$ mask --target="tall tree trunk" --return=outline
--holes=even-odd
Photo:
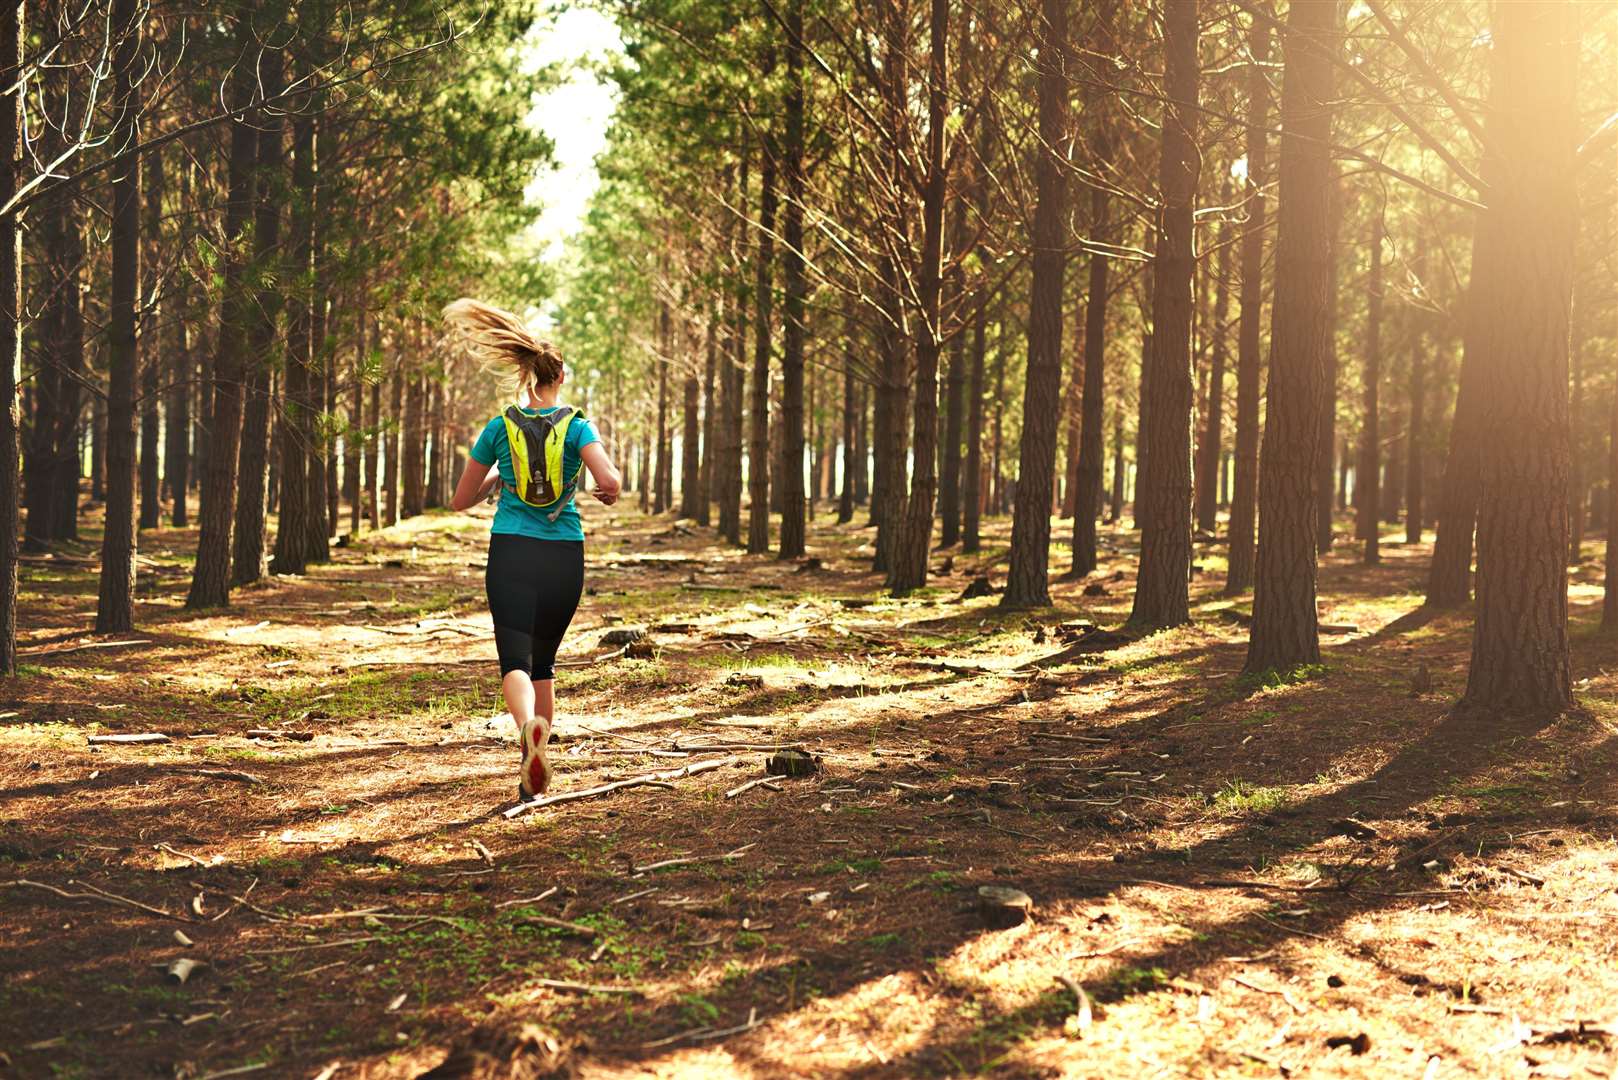
[[[23,269],[20,216],[13,214],[0,218],[0,305],[4,305],[0,333],[0,423],[0,676],[15,675],[17,616],[21,442],[20,437],[21,413],[20,405]],[[0,111],[0,198],[8,203],[21,187],[23,166],[24,95],[13,91]],[[0,67],[9,85],[16,85],[21,76],[24,45],[24,3],[18,0],[0,13]]]
[[[238,467],[238,495],[232,566],[232,584],[241,585],[261,580],[265,569],[265,554],[271,370],[276,361],[281,279],[279,233],[286,167],[282,117],[276,110],[266,110],[260,119],[258,158],[259,176],[254,230],[256,257],[260,282],[256,298],[258,317],[251,339],[251,357],[246,389]],[[278,95],[284,83],[284,53],[271,47],[264,51],[258,67],[266,95]]]
[[[136,454],[135,403],[139,355],[137,349],[137,318],[140,277],[140,157],[128,149],[116,160],[111,178],[111,273],[108,333],[109,390],[106,450],[107,492],[96,624],[97,633],[122,633],[133,629],[134,609],[136,526]],[[114,60],[114,116],[111,138],[113,146],[133,147],[139,140],[142,34],[138,0],[113,0],[110,26],[118,38]]]
[[[1379,394],[1381,378],[1381,328],[1384,305],[1384,287],[1382,258],[1385,206],[1373,208],[1364,355],[1362,422],[1356,484],[1357,520],[1357,537],[1363,541],[1362,561],[1367,565],[1379,564],[1380,513],[1380,451]]]
[[[1338,380],[1338,360],[1336,344],[1336,330],[1339,302],[1339,225],[1342,215],[1343,194],[1335,170],[1331,176],[1328,200],[1328,244],[1330,248],[1327,293],[1326,363],[1321,386],[1321,419],[1316,451],[1316,481],[1317,551],[1322,554],[1331,550],[1334,540],[1333,497],[1333,478],[1335,463]]]
[[[852,521],[855,505],[855,486],[858,396],[855,373],[855,325],[851,313],[855,301],[850,297],[845,302],[843,350],[843,382],[842,433],[843,474],[837,521],[840,525]]]
[[[1406,473],[1405,492],[1406,514],[1406,543],[1415,545],[1422,540],[1425,455],[1423,451],[1426,434],[1425,424],[1426,371],[1428,342],[1424,339],[1422,315],[1418,312],[1416,316],[1417,325],[1411,345],[1408,391],[1408,425],[1406,443]]]
[[[196,357],[188,320],[190,293],[186,279],[181,275],[171,291],[174,297],[173,310],[179,314],[169,320],[170,330],[168,378],[170,382],[165,401],[166,424],[164,462],[164,485],[171,500],[170,522],[173,527],[184,529],[188,524],[187,500],[190,482],[190,458],[192,375]],[[191,206],[191,163],[181,163],[179,201],[182,206]]]
[[[961,502],[963,471],[962,441],[965,419],[964,415],[967,377],[966,334],[963,329],[957,329],[951,338],[944,395],[944,436],[939,457],[940,469],[939,515],[941,527],[940,546],[947,549],[960,542],[962,508]],[[958,269],[952,272],[951,294],[954,299],[951,306],[959,310],[964,287],[963,276]]]
[[[258,138],[254,125],[244,122],[232,124],[225,220],[225,250],[221,290],[221,318],[216,338],[206,456],[202,466],[197,556],[185,607],[196,610],[228,604],[236,487],[236,468],[241,436],[244,357],[254,306],[246,284],[246,237],[254,203]],[[253,100],[258,76],[252,65],[237,65],[232,82],[232,102],[239,108]],[[239,24],[237,46],[244,51],[254,42],[251,20],[243,18]]]
[[[1054,462],[1060,396],[1064,280],[1066,264],[1066,163],[1054,157],[1068,139],[1068,0],[1042,0],[1039,33],[1038,109],[1039,146],[1035,168],[1036,188],[1027,362],[1018,475],[1007,583],[1000,605],[1010,609],[1049,606],[1048,563]]]
[[[945,125],[947,121],[949,0],[931,0],[928,87],[928,130],[923,198],[921,263],[918,269],[918,320],[921,324],[916,356],[913,426],[913,468],[904,526],[895,550],[887,583],[893,596],[901,596],[925,584],[937,491],[938,418],[938,364],[943,344],[941,301],[942,248],[946,189]],[[1057,46],[1060,56],[1053,59],[1054,78],[1065,76],[1060,64],[1066,55],[1065,42]],[[1065,0],[1048,0],[1047,9],[1055,7],[1065,22]],[[1056,323],[1057,340],[1055,362],[1060,363],[1060,313]],[[1060,271],[1058,267],[1056,305],[1060,305]],[[1045,517],[1047,548],[1050,517]]]
[[[767,552],[770,546],[769,527],[769,375],[772,323],[772,269],[774,258],[773,238],[777,206],[775,149],[773,139],[766,136],[762,148],[760,215],[755,256],[754,327],[755,336],[750,409],[747,489],[749,500],[747,552],[757,554]],[[772,51],[766,59],[766,72],[774,70]]]
[[[718,340],[722,331],[717,311],[711,311],[705,331],[705,361],[703,387],[701,449],[696,510],[696,519],[699,525],[708,526],[711,522],[711,512],[714,490],[714,478],[718,454],[715,444],[716,429]]]
[[[1125,444],[1122,403],[1114,409],[1113,450],[1113,470],[1109,501],[1109,523],[1116,525],[1121,520],[1125,498],[1126,475]]]
[[[157,253],[162,245],[162,206],[164,187],[162,148],[146,151],[146,174],[143,194],[145,205],[145,230],[153,249],[142,290],[146,309],[141,330],[141,410],[139,470],[140,476],[140,507],[139,528],[156,529],[160,525],[162,496],[159,455],[160,437],[160,374],[163,368],[160,337],[156,331],[161,321],[158,300]]]
[[[686,375],[682,383],[682,442],[679,517],[695,520],[700,500],[700,384],[694,372]]]
[[[1206,415],[1202,434],[1201,473],[1196,482],[1197,528],[1212,535],[1217,529],[1218,483],[1223,457],[1223,401],[1228,349],[1225,325],[1228,315],[1231,242],[1230,226],[1227,220],[1222,222],[1218,232],[1219,250],[1216,261],[1213,308],[1210,323],[1210,363]],[[1228,179],[1221,187],[1220,205],[1228,204],[1230,195]]]
[[[979,552],[981,545],[980,529],[983,506],[984,461],[983,456],[985,371],[988,300],[980,286],[973,302],[972,338],[970,350],[967,399],[965,411],[966,429],[966,459],[963,486],[963,514],[962,553],[969,554]]]
[[[1585,478],[1584,461],[1586,445],[1584,365],[1586,310],[1589,306],[1587,298],[1576,282],[1573,305],[1570,355],[1571,369],[1569,520],[1569,565],[1579,565],[1582,561],[1582,547],[1588,498],[1588,485]]]
[[[1319,662],[1316,604],[1320,460],[1323,456],[1325,381],[1329,375],[1334,180],[1329,147],[1332,119],[1333,59],[1339,48],[1337,1],[1293,3],[1283,44],[1282,134],[1279,165],[1276,277],[1267,406],[1260,473],[1259,534],[1252,625],[1245,670],[1253,673]]]
[[[1243,187],[1249,218],[1242,237],[1237,364],[1236,422],[1234,444],[1235,461],[1230,505],[1228,573],[1224,592],[1226,596],[1242,594],[1253,586],[1260,441],[1260,391],[1262,372],[1261,331],[1263,296],[1264,234],[1266,226],[1266,196],[1264,190],[1268,182],[1269,79],[1265,70],[1270,50],[1270,29],[1266,18],[1252,17],[1248,33],[1249,68],[1247,77],[1246,148],[1247,171]]]
[[[379,469],[381,434],[381,373],[368,370],[369,384],[368,388],[369,404],[365,438],[364,469],[365,500],[368,525],[374,531],[381,527]],[[373,321],[372,349],[374,354],[380,354],[380,327]]]
[[[400,503],[402,428],[403,422],[404,379],[401,359],[395,358],[390,384],[390,409],[386,432],[384,475],[384,485],[386,492],[386,525],[392,527],[400,521]]]
[[[1078,578],[1092,573],[1098,565],[1097,518],[1101,511],[1105,449],[1104,423],[1106,346],[1106,320],[1110,264],[1103,254],[1091,252],[1085,311],[1084,368],[1077,467],[1071,575]],[[1102,170],[1110,167],[1113,153],[1113,135],[1110,105],[1098,88],[1088,96],[1086,112],[1095,116],[1092,168]],[[1117,231],[1111,219],[1109,194],[1103,186],[1097,185],[1090,190],[1091,234],[1098,245],[1115,242]],[[1104,0],[1098,7],[1093,47],[1097,55],[1114,55],[1118,46],[1113,30],[1116,0]]]
[[[1191,558],[1191,445],[1192,399],[1191,360],[1192,276],[1195,267],[1193,213],[1201,163],[1196,146],[1199,71],[1197,0],[1167,0],[1164,11],[1165,103],[1160,164],[1160,199],[1153,282],[1152,341],[1142,388],[1140,445],[1143,455],[1137,481],[1136,517],[1142,528],[1141,559],[1130,623],[1145,628],[1175,626],[1189,621],[1189,581]]]
[[[344,492],[349,502],[349,531],[352,536],[359,534],[362,509],[362,479],[361,470],[364,423],[364,386],[362,374],[367,343],[367,322],[365,306],[362,301],[356,312],[355,353],[349,372],[347,422],[344,429]],[[443,382],[435,383],[434,409],[434,461],[440,466],[445,447],[444,394]],[[434,486],[435,504],[441,506],[446,502],[442,467],[435,470],[437,479]]]
[[[804,83],[803,0],[789,0],[787,7],[787,74],[784,141],[782,164],[786,192],[783,210],[783,334],[781,416],[781,462],[777,479],[783,508],[777,558],[790,560],[805,555],[806,535],[804,476],[805,426],[805,317],[808,292],[803,254],[805,181],[804,166]]]
[[[1574,83],[1580,40],[1573,4],[1560,0],[1495,5],[1488,119],[1481,178],[1489,186],[1488,210],[1480,211],[1468,316],[1478,320],[1476,335],[1482,370],[1484,429],[1477,527],[1478,589],[1473,651],[1463,707],[1508,713],[1555,714],[1573,704],[1567,627],[1568,338],[1577,211]]]
[[[439,508],[444,505],[442,476],[445,454],[444,393],[442,379],[430,374],[425,377],[426,430],[423,436],[425,460],[429,461],[424,494],[424,508]],[[351,449],[352,440],[348,433],[353,425],[350,420],[350,426],[345,429],[344,476],[344,490],[357,500],[357,486],[354,482],[357,477],[348,474],[355,472],[357,461]],[[426,457],[426,445],[430,438],[430,458]]]
[[[425,511],[425,427],[426,393],[421,372],[414,369],[409,375],[406,387],[402,456],[402,508],[405,518],[417,516]]]
[[[40,320],[40,334],[48,358],[35,377],[35,418],[23,464],[27,503],[27,527],[24,550],[45,551],[53,541],[75,539],[80,475],[79,431],[85,383],[84,327],[80,284],[85,262],[83,236],[74,192],[68,189],[44,201],[37,234],[44,249],[46,302]],[[66,108],[70,68],[41,75],[44,110],[59,116]],[[44,154],[50,159],[67,150],[66,139],[48,124],[41,134]],[[53,21],[66,16],[65,0],[59,0],[46,17]],[[11,105],[5,106],[9,122]]]
[[[668,394],[667,390],[669,359],[672,347],[669,310],[666,302],[661,305],[659,320],[659,355],[657,359],[658,386],[657,393],[656,457],[653,478],[653,513],[661,513],[669,508],[669,501],[665,495],[665,484],[668,472],[671,467],[671,451],[668,427]]]
[[[1603,599],[1601,629],[1604,634],[1618,633],[1618,384],[1615,384],[1609,409],[1607,441],[1607,479],[1604,501],[1605,530],[1603,584]]]
[[[309,293],[313,249],[315,176],[313,118],[300,112],[293,119],[293,193],[291,204],[287,276],[290,285],[284,387],[284,405],[277,431],[281,486],[280,514],[270,570],[278,574],[301,574],[306,572],[310,531],[310,471],[319,461],[313,454],[316,409],[311,394],[311,297]]]

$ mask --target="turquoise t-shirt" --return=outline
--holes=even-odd
[[[552,509],[540,510],[525,504],[510,488],[515,482],[505,422],[502,416],[497,415],[489,421],[471,448],[470,457],[485,466],[498,465],[502,486],[491,533],[522,535],[540,539],[583,541],[584,533],[574,498],[570,496],[554,522],[548,519]],[[563,454],[563,477],[570,481],[581,469],[583,448],[600,440],[590,420],[579,414],[568,425]],[[553,408],[522,410],[529,415],[548,415],[557,410]]]

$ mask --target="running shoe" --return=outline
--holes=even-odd
[[[519,728],[519,740],[522,752],[519,788],[520,795],[525,800],[537,798],[549,788],[553,772],[548,761],[547,749],[550,733],[550,725],[544,718],[535,716]]]

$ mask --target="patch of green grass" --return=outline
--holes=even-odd
[[[1241,779],[1227,781],[1213,796],[1212,803],[1216,808],[1227,811],[1265,812],[1275,809],[1288,801],[1289,795],[1285,788],[1260,786]]]
[[[1269,690],[1296,685],[1324,677],[1329,670],[1325,664],[1303,664],[1283,669],[1273,668],[1251,673],[1245,673],[1237,678],[1237,685],[1245,689]]]

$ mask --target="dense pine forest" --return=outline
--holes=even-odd
[[[0,19],[0,766],[0,1075],[221,1077],[874,1076],[1611,1076],[1618,1065],[1612,958],[1618,742],[1618,2],[1558,0],[603,0],[587,3],[18,0]],[[589,423],[550,447],[584,537],[585,581],[551,671],[525,657],[514,705],[493,543],[516,500],[521,421],[565,404]],[[448,304],[466,296],[497,305],[517,367],[560,355],[566,376],[509,384]]]

